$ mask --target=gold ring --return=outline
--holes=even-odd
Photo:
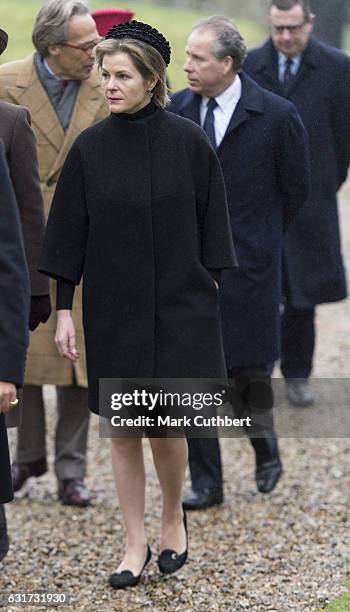
[[[11,404],[9,405],[15,406],[19,403],[19,399],[17,398],[15,400],[8,402]]]

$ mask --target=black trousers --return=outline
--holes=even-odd
[[[281,333],[282,337],[281,358],[281,370],[285,378],[308,378],[312,370],[312,365],[315,343],[315,308],[301,310],[293,308],[287,303],[281,316]]]
[[[10,464],[8,442],[4,414],[0,412],[0,504],[6,503],[12,501],[13,497],[12,481]]]
[[[228,370],[228,377],[234,381],[234,386],[232,390],[233,404],[234,411],[237,418],[251,417],[253,426],[246,430],[256,454],[257,460],[267,460],[277,454],[277,441],[274,433],[273,414],[272,410],[273,404],[273,394],[271,384],[271,378],[272,364],[266,364],[247,368],[236,368]],[[222,467],[219,442],[217,438],[188,438],[189,462],[192,484],[192,488],[196,491],[201,491],[205,489],[214,489],[221,490],[223,485]]]

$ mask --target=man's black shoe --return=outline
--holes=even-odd
[[[195,510],[205,509],[213,506],[221,504],[223,501],[223,493],[221,489],[205,489],[196,491],[192,490],[189,494],[184,497],[183,502],[183,508],[188,511]]]
[[[38,477],[42,475],[47,471],[47,467],[46,458],[42,458],[35,461],[27,463],[19,463],[15,461],[12,463],[11,470],[12,474],[13,488],[14,492],[19,491],[23,486],[29,477]]]
[[[257,464],[256,473],[256,483],[258,490],[262,493],[268,493],[272,491],[275,487],[281,476],[283,471],[281,462],[278,457],[271,460],[260,462]]]
[[[299,407],[307,407],[313,404],[314,400],[313,393],[308,379],[301,378],[299,379],[286,379],[286,396],[289,402],[292,406]]]

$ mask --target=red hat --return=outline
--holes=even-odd
[[[110,8],[105,9],[97,9],[92,11],[91,15],[95,21],[99,35],[104,37],[113,25],[131,21],[135,13],[128,9]]]

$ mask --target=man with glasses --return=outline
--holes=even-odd
[[[314,398],[308,383],[312,368],[315,339],[315,308],[317,304],[342,300],[346,297],[346,283],[341,251],[337,203],[337,193],[346,178],[350,159],[350,58],[341,52],[316,40],[312,35],[314,17],[307,0],[273,0],[270,5],[269,16],[271,36],[263,46],[250,52],[244,66],[245,72],[263,87],[285,97],[296,105],[310,138],[312,188],[309,200],[287,232],[284,247],[284,311],[282,317],[282,346],[281,369],[286,381],[287,398],[292,405],[302,407],[312,404]]]
[[[48,214],[57,181],[70,146],[81,131],[102,119],[109,113],[101,92],[98,78],[94,71],[93,49],[99,40],[95,22],[89,13],[88,3],[83,0],[47,0],[37,15],[32,37],[36,52],[30,57],[0,66],[0,99],[27,107],[31,112],[32,124],[37,140],[41,186],[45,203],[46,214]],[[47,324],[33,333],[31,337],[26,373],[26,383],[23,394],[23,420],[19,430],[17,453],[12,469],[14,489],[19,490],[30,476],[39,476],[46,471],[45,419],[42,389],[43,384],[57,384],[57,402],[58,414],[55,445],[55,469],[58,482],[59,497],[64,504],[85,506],[89,503],[90,495],[84,483],[89,413],[87,406],[87,398],[83,335],[81,320],[81,293],[75,308],[77,339],[81,355],[80,360],[75,364],[67,360],[65,364],[58,355],[54,341],[56,324],[54,312]]]

